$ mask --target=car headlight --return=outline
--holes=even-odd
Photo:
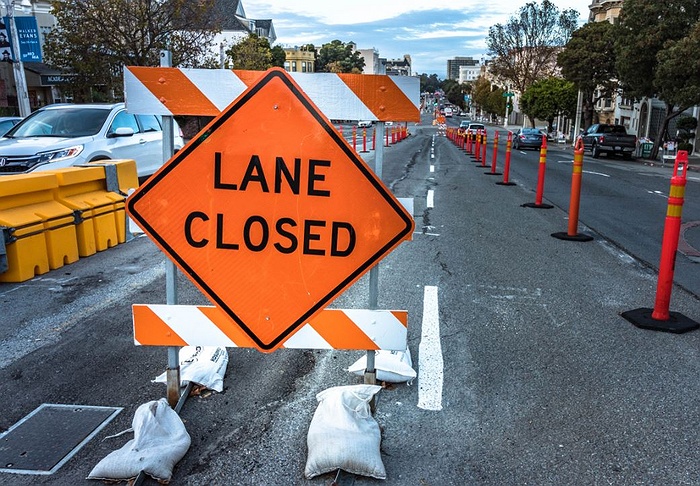
[[[52,163],[76,157],[83,151],[84,145],[77,145],[74,146],[58,150],[47,152],[40,154],[40,158],[39,163]]]

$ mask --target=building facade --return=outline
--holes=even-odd
[[[478,60],[476,60],[471,57],[455,57],[455,58],[447,60],[447,79],[453,80],[457,81],[459,79],[460,69],[461,66],[478,66],[481,62]]]
[[[289,72],[298,72],[309,73],[315,71],[315,61],[316,55],[315,51],[311,51],[296,46],[292,48],[284,48],[285,56],[285,60],[284,69]]]

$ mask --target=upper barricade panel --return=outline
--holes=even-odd
[[[265,73],[264,71],[193,69],[162,67],[132,67],[125,68],[124,81],[127,111],[137,114],[216,116]],[[420,90],[418,78],[380,75],[320,73],[290,73],[292,77],[326,117],[333,120],[419,121]]]

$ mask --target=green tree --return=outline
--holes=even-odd
[[[619,88],[615,49],[616,29],[614,25],[608,22],[590,22],[573,32],[572,37],[557,57],[557,62],[561,69],[562,76],[567,80],[573,82],[577,89],[581,89],[583,104],[582,110],[584,121],[583,126],[588,128],[593,122],[595,105],[599,100],[614,97]]]
[[[505,25],[497,24],[489,28],[487,40],[488,52],[493,58],[490,68],[492,74],[520,93],[524,92],[535,81],[551,76],[555,73],[557,52],[567,43],[572,33],[576,29],[579,15],[575,9],[567,9],[561,12],[550,0],[542,0],[541,5],[531,1],[520,8],[517,16],[513,16]]]
[[[491,87],[491,82],[483,76],[479,76],[473,83],[471,92],[472,104],[483,113],[486,113],[489,105],[489,99],[491,95],[492,88]]]
[[[466,105],[465,106],[464,96],[469,93],[470,87],[466,84],[461,84],[454,80],[446,79],[441,84],[441,88],[444,92],[447,99],[450,103],[464,109]]]
[[[547,79],[535,82],[523,93],[520,99],[520,105],[524,113],[530,118],[532,127],[534,128],[534,118],[547,121],[548,125],[548,131],[552,132],[553,121],[560,115],[570,117],[575,116],[577,100],[577,92],[574,83],[558,78],[552,77]]]
[[[439,89],[441,84],[437,74],[431,74],[430,76],[425,73],[420,75],[420,92],[422,93],[426,92],[433,93]]]
[[[697,50],[700,43],[700,28],[696,25],[700,19],[700,0],[679,0],[663,2],[653,2],[642,0],[626,0],[621,14],[616,44],[617,54],[617,69],[626,95],[639,99],[644,97],[657,98],[666,104],[666,114],[661,127],[660,136],[655,137],[651,157],[656,158],[663,139],[667,134],[669,121],[700,101],[700,75],[697,70]]]
[[[258,36],[257,34],[251,33],[245,38],[232,46],[226,52],[227,59],[233,66],[236,69],[263,71],[275,66],[280,67],[284,67],[284,50],[280,47],[276,52],[271,48],[268,39]],[[281,50],[281,58],[279,52]]]
[[[317,72],[354,73],[361,74],[365,64],[363,58],[353,43],[344,43],[339,40],[334,40],[329,43],[323,44],[319,50],[316,62],[316,68]]]
[[[166,49],[171,50],[173,66],[198,67],[212,62],[209,46],[215,34],[220,31],[220,20],[213,7],[216,0],[164,0],[155,2],[150,0],[51,0],[51,8],[58,25],[46,35],[44,47],[46,62],[72,75],[70,84],[63,89],[78,102],[115,100],[123,98],[123,66],[158,66],[160,62],[160,51]]]
[[[506,91],[499,87],[494,87],[488,96],[486,108],[487,113],[498,116],[505,116],[505,111],[507,99],[504,95]]]

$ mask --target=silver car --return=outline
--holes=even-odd
[[[154,115],[135,115],[127,112],[124,103],[110,104],[66,104],[50,105],[39,109],[27,117],[0,138],[0,175],[24,173],[74,166],[97,160],[118,159],[132,159],[136,161],[138,177],[150,176],[163,164],[161,119]],[[184,144],[179,127],[174,122],[174,149],[179,150]]]

